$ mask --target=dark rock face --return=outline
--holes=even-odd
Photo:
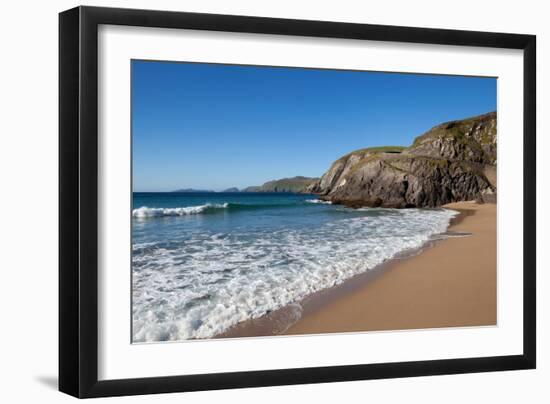
[[[496,153],[496,112],[483,115],[459,121],[448,122],[437,126],[421,136],[416,138],[413,144],[408,150],[410,154],[472,162],[474,163],[496,165],[497,154]]]
[[[435,127],[423,135],[417,138],[411,147],[398,151],[366,149],[351,153],[336,161],[320,180],[310,185],[306,190],[320,194],[321,198],[354,207],[364,206],[405,208],[410,207],[435,207],[451,202],[469,200],[488,200],[496,198],[496,177],[489,180],[487,173],[496,174],[496,112],[460,121],[450,122]]]

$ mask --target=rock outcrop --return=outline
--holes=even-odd
[[[496,198],[496,165],[497,161],[496,144],[496,112],[463,120],[448,122],[437,126],[415,139],[413,145],[407,148],[401,147],[382,147],[362,149],[348,154],[335,161],[327,172],[317,181],[307,187],[305,191],[319,194],[321,198],[350,206],[391,207],[399,208],[412,207],[436,207],[451,202],[469,200],[480,200],[491,201]]]

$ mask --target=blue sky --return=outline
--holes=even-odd
[[[231,187],[242,188],[251,185],[259,185],[269,180],[299,175],[320,177],[338,157],[360,148],[385,145],[410,145],[415,137],[444,121],[459,119],[496,110],[496,79],[467,77],[366,72],[185,63],[132,61],[132,107],[133,179],[134,191],[168,191],[180,188],[194,188],[220,190]]]

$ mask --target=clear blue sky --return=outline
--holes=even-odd
[[[356,149],[384,145],[410,145],[415,137],[444,121],[459,119],[496,110],[496,79],[467,77],[322,70],[163,62],[132,61],[133,191],[168,191],[180,188],[194,188],[220,190],[231,187],[242,188],[251,185],[259,185],[269,180],[299,175],[320,177],[338,157]]]

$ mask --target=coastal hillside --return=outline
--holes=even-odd
[[[486,114],[462,120],[447,122],[436,126],[424,134],[416,138],[410,147],[400,147],[392,146],[361,149],[348,154],[336,160],[321,178],[307,187],[305,191],[319,194],[322,199],[354,207],[436,207],[448,203],[467,200],[495,201],[496,196],[497,135],[496,131],[497,121],[496,111]]]
[[[303,192],[314,184],[318,182],[320,178],[313,178],[301,176],[297,176],[290,178],[284,178],[282,179],[269,181],[260,186],[254,186],[248,187],[242,190],[242,192],[289,192],[298,193]]]

